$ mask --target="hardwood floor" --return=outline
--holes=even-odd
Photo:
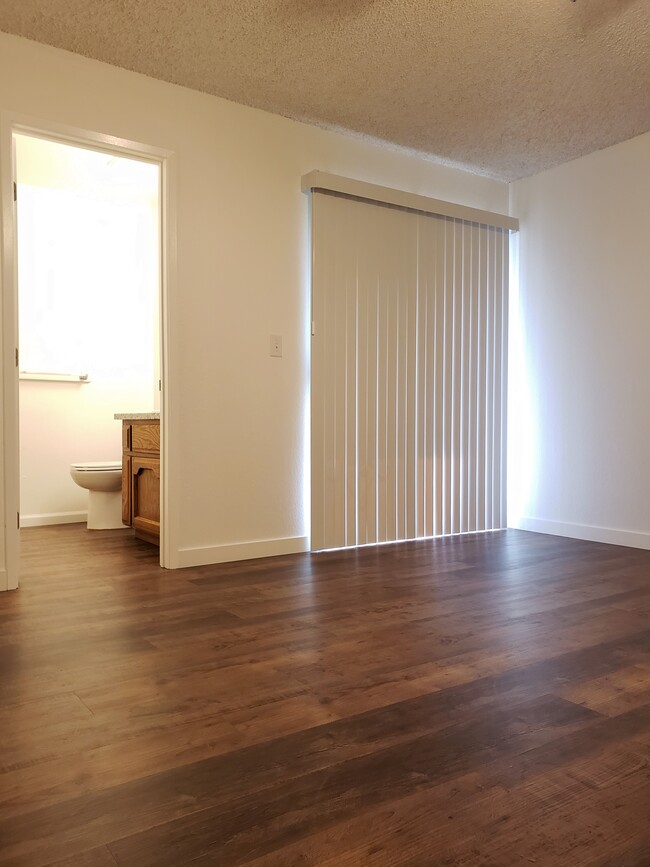
[[[69,867],[254,864],[258,867],[302,865],[539,865],[633,867],[650,863],[650,552],[515,531],[166,572],[157,566],[158,551],[120,531],[88,531],[81,525],[23,530],[23,583],[20,591],[0,596],[0,864]]]

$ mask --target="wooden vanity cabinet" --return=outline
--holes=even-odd
[[[137,538],[159,546],[160,536],[160,424],[158,419],[125,420],[123,422],[122,494],[122,521],[128,526],[133,526]]]

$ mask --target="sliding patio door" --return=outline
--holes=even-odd
[[[506,374],[508,230],[453,218],[421,213],[316,190],[311,194],[312,240],[312,549],[316,550],[505,527]]]

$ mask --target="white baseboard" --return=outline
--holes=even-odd
[[[78,512],[46,513],[47,514],[24,515],[20,515],[20,524],[21,528],[26,527],[42,526],[62,524],[73,523],[87,522],[87,511],[80,511]]]
[[[303,536],[252,541],[251,542],[203,547],[181,548],[178,552],[172,568],[178,568],[207,565],[273,556],[300,553],[308,550],[308,536]]]
[[[555,535],[584,540],[644,549],[650,549],[650,533],[570,523],[552,521],[529,517],[524,517],[513,523],[509,523],[509,527],[541,533]]]

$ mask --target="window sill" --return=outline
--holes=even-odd
[[[83,384],[90,382],[88,374],[46,373],[19,371],[19,380],[47,381],[50,382],[65,382]]]

